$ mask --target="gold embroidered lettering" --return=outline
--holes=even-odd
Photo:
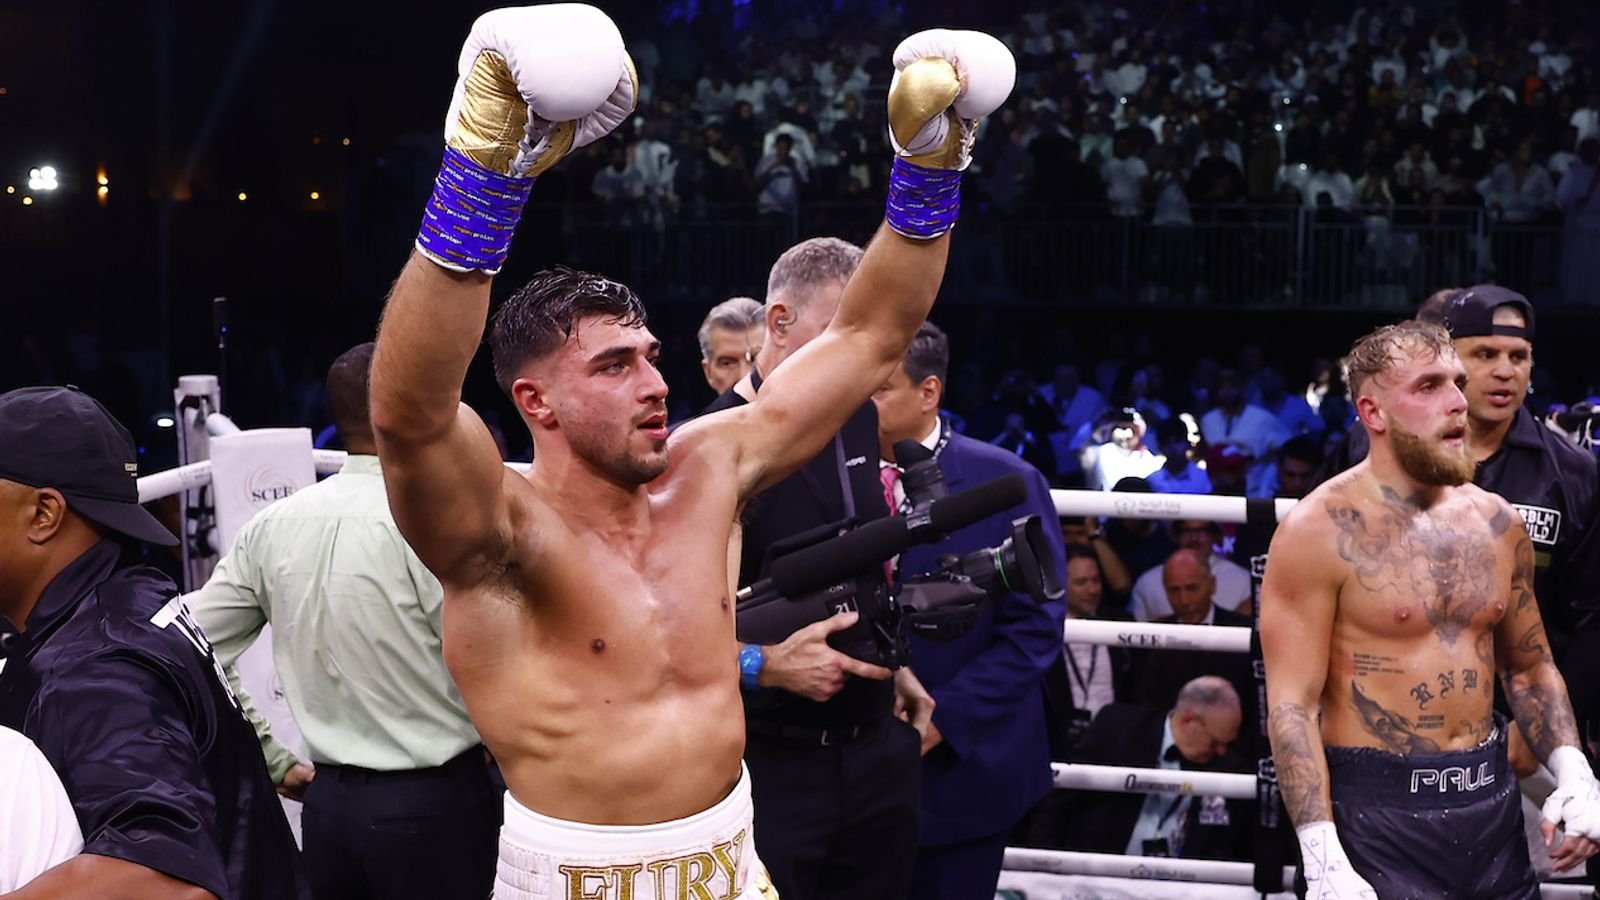
[[[632,900],[636,876],[643,869],[640,864],[602,867],[560,866],[559,871],[567,878],[567,900]]]
[[[658,900],[667,900],[671,897],[681,900],[727,900],[714,896],[707,885],[718,872],[716,860],[710,853],[699,852],[673,858],[660,860],[649,863],[648,867],[654,877]],[[667,871],[675,871],[676,894],[667,894]]]
[[[721,900],[735,900],[740,888],[738,873],[746,836],[746,831],[739,831],[731,842],[719,843],[713,847],[713,854],[719,869],[725,874],[727,881],[727,892]]]

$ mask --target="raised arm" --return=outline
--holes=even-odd
[[[1499,539],[1514,559],[1508,608],[1495,631],[1496,665],[1515,720],[1537,758],[1549,768],[1558,785],[1543,805],[1542,831],[1546,845],[1551,847],[1557,826],[1563,825],[1568,836],[1550,853],[1556,869],[1564,872],[1600,851],[1600,788],[1579,742],[1579,735],[1564,681],[1551,655],[1534,590],[1535,552],[1519,514],[1501,498],[1490,498],[1499,508],[1493,521],[1507,524]]]
[[[1279,788],[1301,845],[1302,871],[1308,885],[1307,898],[1377,898],[1371,886],[1354,871],[1338,839],[1333,820],[1328,770],[1320,728],[1320,704],[1326,682],[1333,626],[1338,600],[1338,576],[1329,570],[1328,543],[1317,535],[1321,505],[1304,502],[1280,525],[1271,544],[1260,597],[1260,632],[1268,691],[1268,731]]]
[[[491,560],[510,529],[505,471],[487,427],[459,400],[467,368],[482,338],[488,310],[490,282],[505,261],[513,232],[536,177],[570,150],[604,136],[632,111],[636,92],[633,70],[614,24],[600,11],[577,3],[491,11],[476,21],[459,58],[457,85],[446,121],[444,160],[412,254],[389,297],[378,338],[371,376],[371,414],[392,508],[399,527],[420,558],[446,583],[473,580],[475,568]]]
[[[485,561],[497,535],[509,533],[509,514],[503,486],[504,468],[485,424],[459,399],[465,372],[478,343],[487,313],[489,277],[475,273],[463,274],[446,271],[419,253],[413,253],[390,296],[378,337],[371,374],[371,415],[390,505],[399,528],[422,559],[447,581],[460,581],[474,564]]]
[[[943,276],[950,231],[958,216],[961,173],[967,166],[979,119],[1003,103],[1015,81],[1015,65],[1008,50],[994,38],[977,32],[933,30],[909,37],[894,52],[896,71],[887,102],[891,137],[898,154],[891,172],[885,219],[844,291],[836,315],[826,331],[767,376],[755,403],[740,413],[742,420],[728,430],[737,449],[739,484],[745,496],[771,485],[817,454],[899,363],[937,294]]]

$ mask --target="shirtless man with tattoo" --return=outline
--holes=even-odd
[[[1543,808],[1545,841],[1557,870],[1570,869],[1600,850],[1600,789],[1581,750],[1564,682],[1552,661],[1533,590],[1534,551],[1519,515],[1506,501],[1471,484],[1475,466],[1466,446],[1465,371],[1447,332],[1433,324],[1406,322],[1378,329],[1356,343],[1346,361],[1348,385],[1373,448],[1365,461],[1322,486],[1295,507],[1276,532],[1262,589],[1261,628],[1269,701],[1269,730],[1281,792],[1300,839],[1308,898],[1518,898],[1539,896],[1522,832],[1516,777],[1506,762],[1506,723],[1493,713],[1493,676],[1500,676],[1516,720],[1560,784]]]

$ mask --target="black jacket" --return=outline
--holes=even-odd
[[[1254,708],[1255,686],[1249,655],[1216,651],[1153,649],[1143,651],[1135,659],[1134,700],[1143,706],[1155,709],[1170,709],[1176,701],[1178,693],[1190,680],[1205,675],[1217,675],[1228,680],[1239,694],[1244,710],[1244,720],[1240,735],[1251,735],[1258,718],[1250,714]],[[1250,628],[1254,625],[1250,616],[1213,606],[1213,625]],[[1169,616],[1155,621],[1170,624],[1176,620]]]
[[[107,538],[85,552],[52,580],[29,617],[0,678],[0,723],[31,737],[60,776],[84,832],[84,852],[128,860],[202,887],[227,900],[281,900],[310,897],[300,857],[268,773],[254,731],[240,709],[203,634],[177,600],[174,584],[153,568],[122,563],[119,544]]]
[[[746,587],[766,574],[765,562],[768,549],[776,542],[816,528],[840,522],[848,517],[840,476],[840,452],[832,442],[822,452],[791,475],[747,502],[742,518],[743,536],[739,587]],[[893,682],[849,677],[840,693],[820,704],[779,689],[744,691],[747,718],[815,728],[834,728],[880,721],[893,713]],[[857,410],[838,433],[857,519],[868,520],[889,516],[879,476],[879,451],[876,408],[870,401]],[[730,389],[708,406],[704,415],[746,404],[745,400]]]
[[[1101,710],[1077,747],[1072,762],[1152,768],[1159,766],[1164,722],[1170,710],[1157,710],[1126,704],[1110,704]],[[1066,849],[1117,854],[1125,852],[1147,794],[1068,791],[1068,808],[1072,810],[1066,833]],[[1189,802],[1181,856],[1190,859],[1250,859],[1250,801],[1211,799],[1211,812],[1202,818],[1201,811],[1208,801],[1198,794]],[[1207,771],[1248,772],[1250,767],[1243,758],[1232,752],[1208,765],[1185,767]]]
[[[1045,673],[1043,684],[1052,760],[1063,761],[1069,759],[1073,747],[1083,734],[1089,717],[1075,702],[1065,651]],[[1134,655],[1127,647],[1107,646],[1107,652],[1111,667],[1113,703],[1129,702],[1133,695]],[[1120,611],[1107,611],[1103,605],[1102,610],[1091,618],[1098,620],[1132,621],[1132,617]],[[1071,627],[1069,617],[1066,628]]]

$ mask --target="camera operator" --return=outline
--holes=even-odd
[[[1009,832],[1051,787],[1050,755],[1042,689],[1043,675],[1061,654],[1065,601],[1060,593],[1045,603],[1012,591],[987,604],[969,630],[953,641],[928,640],[913,632],[910,641],[910,664],[936,701],[931,723],[922,739],[922,829],[911,896],[921,900],[972,900],[994,896]],[[950,492],[1013,473],[1022,476],[1029,492],[1026,503],[959,529],[941,542],[909,548],[898,560],[902,577],[937,571],[943,558],[1001,544],[1011,535],[1013,519],[1032,514],[1051,524],[1057,519],[1046,479],[1037,469],[1014,454],[954,432],[938,415],[950,355],[945,334],[931,323],[923,323],[904,360],[872,398],[877,408],[881,473],[886,496],[901,515],[913,509],[895,459],[895,442],[915,441],[932,453]],[[1039,561],[1051,574],[1046,583],[1058,583],[1065,564],[1059,527],[1043,529],[1048,551]]]
[[[856,624],[857,614],[849,611],[805,627],[775,646],[743,645],[739,662],[745,686],[746,746],[762,859],[784,900],[823,898],[894,900],[907,897],[917,848],[920,785],[918,781],[919,732],[895,716],[897,687],[913,721],[925,720],[930,700],[906,670],[895,673],[843,654],[826,643],[827,636]],[[781,540],[849,519],[870,520],[888,516],[877,471],[878,447],[877,413],[870,401],[853,415],[828,448],[799,470],[749,502],[742,517],[743,541],[737,585],[744,588],[764,576],[768,549]],[[770,270],[766,302],[766,336],[751,373],[709,406],[707,413],[748,403],[774,369],[827,326],[863,250],[837,238],[812,238],[785,251]]]

